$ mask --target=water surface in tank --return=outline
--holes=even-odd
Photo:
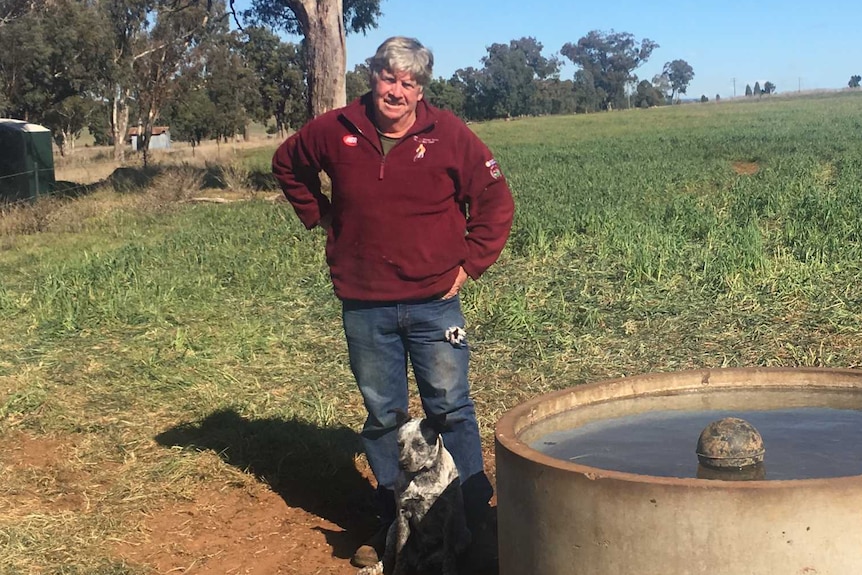
[[[692,411],[664,410],[652,411],[588,422],[573,428],[554,431],[532,440],[529,447],[553,457],[598,468],[647,475],[677,477],[696,477],[698,472],[696,445],[701,431],[711,422],[724,417],[739,417],[751,423],[761,434],[766,451],[764,462],[766,480],[823,478],[862,475],[862,410],[827,407],[793,407],[781,409],[736,410],[714,409]]]

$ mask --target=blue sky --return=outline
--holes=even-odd
[[[433,0],[422,2],[403,0],[381,0],[382,15],[376,28],[365,34],[348,35],[348,69],[370,57],[382,41],[395,34],[416,37],[435,54],[435,77],[449,78],[456,69],[471,66],[479,68],[487,46],[531,35],[544,46],[543,55],[554,56],[566,42],[575,42],[591,30],[629,32],[638,40],[647,38],[660,44],[647,62],[635,71],[639,78],[651,80],[669,60],[683,59],[692,66],[695,76],[686,93],[690,97],[733,97],[743,95],[747,84],[773,82],[779,93],[803,90],[844,88],[853,74],[862,74],[862,43],[859,30],[862,23],[862,3],[858,0],[784,1],[770,0],[618,0],[614,2],[571,0]],[[572,79],[575,69],[570,63],[562,68],[561,79]]]

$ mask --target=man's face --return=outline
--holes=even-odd
[[[374,100],[379,128],[384,131],[392,128],[403,129],[409,128],[415,119],[416,106],[423,96],[422,88],[410,73],[394,72],[387,70],[383,70],[373,78],[372,85],[373,100]]]

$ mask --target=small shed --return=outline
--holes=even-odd
[[[149,150],[164,149],[169,149],[171,146],[170,129],[166,126],[154,126],[151,130],[151,134],[149,146]],[[139,147],[140,136],[142,132],[141,127],[133,127],[129,129],[129,139],[131,144],[132,150],[137,151]]]
[[[0,119],[0,202],[11,202],[27,199],[34,199],[41,194],[49,194],[54,187],[55,179],[51,131],[43,126],[12,119]]]

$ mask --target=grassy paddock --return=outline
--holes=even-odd
[[[141,513],[170,504],[201,485],[266,481],[276,489],[288,478],[280,462],[293,462],[292,480],[322,481],[353,461],[363,409],[348,368],[339,315],[323,261],[323,234],[305,231],[285,204],[274,204],[251,192],[230,204],[177,203],[198,193],[204,179],[182,169],[147,178],[144,190],[106,184],[81,197],[6,211],[0,220],[0,431],[6,439],[59,438],[75,452],[55,454],[87,505],[58,505],[57,496],[71,489],[58,474],[0,464],[0,573],[139,573],[148,569],[114,557],[112,543],[130,536]],[[535,394],[612,376],[700,367],[854,365],[862,355],[859,325],[862,283],[862,149],[857,145],[862,116],[862,94],[843,93],[808,99],[770,99],[481,124],[474,127],[496,153],[516,195],[517,213],[511,239],[499,263],[479,282],[468,284],[464,297],[473,354],[473,382],[484,439],[490,447],[494,423],[504,410]],[[272,147],[246,153],[227,175],[265,184]]]

